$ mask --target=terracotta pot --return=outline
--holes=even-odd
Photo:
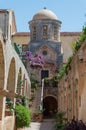
[[[41,122],[43,121],[43,114],[41,112],[38,116],[38,121]]]

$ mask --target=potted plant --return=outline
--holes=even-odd
[[[27,108],[22,105],[16,105],[15,109],[14,107],[16,119],[16,130],[19,128],[29,127],[30,125],[31,120],[30,119],[31,114],[30,113],[29,109]]]
[[[43,121],[43,111],[40,110],[38,114],[38,121],[41,122]]]
[[[65,130],[66,122],[67,119],[65,117],[65,113],[63,112],[57,112],[55,115],[55,121],[56,119],[55,126],[55,130]]]
[[[44,109],[40,107],[39,106],[38,113],[38,121],[41,122],[43,121],[43,113],[45,109]]]

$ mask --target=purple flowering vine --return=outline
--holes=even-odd
[[[44,66],[44,59],[42,55],[37,53],[34,55],[33,55],[31,51],[27,51],[26,53],[22,55],[26,60],[29,60],[30,66],[43,68]]]

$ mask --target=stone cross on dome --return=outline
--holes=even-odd
[[[44,9],[47,9],[45,6]]]

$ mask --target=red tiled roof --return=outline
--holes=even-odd
[[[61,36],[80,36],[81,34],[81,32],[60,32]],[[24,36],[22,35],[26,36],[30,36],[30,32],[16,32],[16,33],[12,35],[14,36]]]
[[[61,32],[61,34],[60,32],[61,36],[80,36],[81,34],[81,32]]]

